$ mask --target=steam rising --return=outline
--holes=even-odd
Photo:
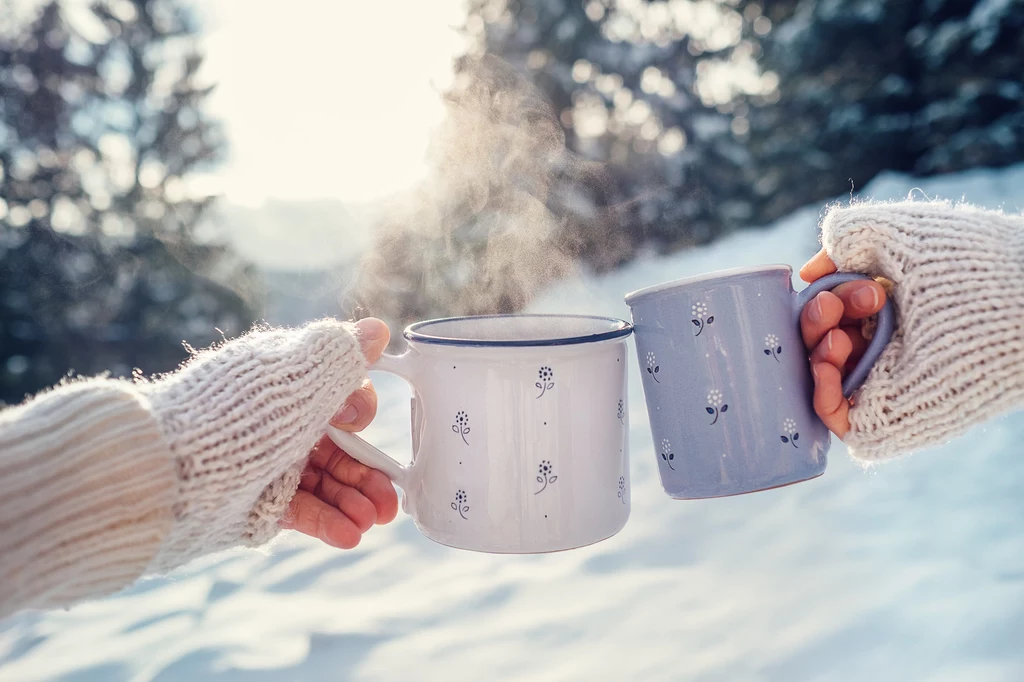
[[[522,309],[537,292],[554,281],[578,274],[582,260],[600,269],[614,266],[626,257],[631,245],[612,200],[614,192],[610,177],[601,165],[584,160],[566,149],[565,133],[542,94],[511,66],[489,55],[478,61],[461,61],[454,88],[446,95],[447,116],[429,150],[429,175],[424,184],[389,208],[376,227],[376,243],[364,260],[355,285],[355,298],[365,313],[376,315],[395,323],[440,316],[513,312]]]

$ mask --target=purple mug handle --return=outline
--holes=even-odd
[[[882,353],[892,336],[896,323],[895,309],[890,298],[887,295],[885,305],[878,314],[876,331],[861,360],[845,379],[842,386],[844,397],[849,398],[864,383],[871,369]],[[834,273],[818,279],[797,294],[797,317],[809,301],[822,292],[833,289],[842,284],[854,281],[873,279],[868,276],[856,273]]]

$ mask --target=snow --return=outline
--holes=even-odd
[[[834,443],[826,476],[793,487],[729,499],[695,502],[672,501],[660,490],[635,359],[631,359],[630,410],[633,488],[631,521],[617,537],[582,550],[542,556],[493,556],[446,549],[421,537],[407,517],[372,532],[354,552],[336,552],[304,537],[286,536],[266,552],[240,550],[199,561],[168,578],[147,581],[118,596],[50,614],[23,614],[0,624],[0,680],[124,681],[349,680],[874,680],[1014,680],[1024,678],[1024,459],[1020,454],[1024,420],[1019,414],[998,419],[940,448],[866,471],[850,462],[841,443]],[[532,306],[539,311],[571,311],[628,317],[622,295],[639,287],[720,268],[779,262],[798,265],[815,251],[819,206],[798,211],[769,228],[739,232],[706,247],[665,258],[647,257],[605,277],[586,277],[560,285]],[[1024,207],[1024,164],[1001,171],[979,171],[924,180],[895,175],[881,176],[861,194],[884,200],[920,193],[1018,210]],[[400,457],[408,457],[408,394],[403,383],[379,376],[380,414],[368,438]]]

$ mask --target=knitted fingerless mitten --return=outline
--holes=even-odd
[[[854,457],[863,460],[882,460],[946,441],[974,425],[1024,404],[1024,217],[943,202],[904,202],[896,203],[866,203],[830,210],[822,222],[823,245],[841,271],[854,271],[890,279],[899,318],[897,331],[856,398],[850,413],[851,430],[846,439]]]
[[[240,544],[261,545],[279,531],[279,524],[297,488],[301,471],[313,446],[321,438],[330,418],[365,380],[366,364],[351,325],[325,320],[294,330],[259,329],[208,351],[199,352],[179,371],[139,387],[148,398],[172,453],[179,485],[172,527],[148,570],[165,572],[201,555]]]

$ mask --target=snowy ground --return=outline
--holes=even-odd
[[[266,553],[240,551],[198,562],[169,579],[151,580],[119,596],[59,613],[21,615],[0,625],[0,681],[299,680],[472,680],[757,680],[990,681],[1024,680],[1024,416],[1006,417],[941,448],[865,472],[850,463],[841,444],[834,444],[827,475],[807,484],[736,498],[699,502],[673,502],[660,491],[635,360],[631,379],[632,519],[619,536],[582,550],[545,556],[490,556],[447,549],[420,537],[407,517],[372,533],[356,551],[338,552],[301,537],[287,536]],[[768,230],[739,233],[702,250],[663,259],[648,259],[601,279],[567,283],[537,303],[537,310],[588,312],[628,317],[621,294],[648,284],[712,269],[769,262],[800,263],[814,251],[818,207],[798,212]],[[1024,208],[1024,165],[1000,172],[979,172],[925,181],[892,176],[878,179],[864,194],[878,198],[902,198],[910,189],[1018,211]],[[405,385],[382,377],[380,418],[369,432],[371,439],[400,455],[409,453]]]

